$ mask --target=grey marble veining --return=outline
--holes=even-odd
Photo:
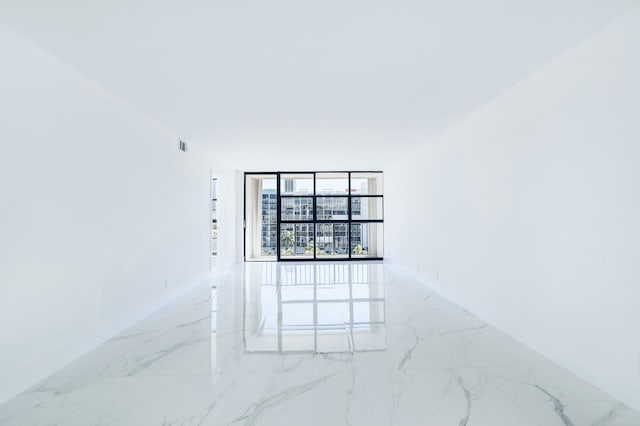
[[[199,288],[127,330],[0,407],[0,425],[14,426],[35,425],[286,425],[581,426],[640,426],[640,414],[629,408],[523,346],[437,294],[378,262],[305,264],[252,263],[240,265],[212,288]]]

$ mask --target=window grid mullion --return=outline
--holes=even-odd
[[[285,260],[304,260],[303,254],[300,258],[287,259],[282,257],[282,243],[281,238],[284,225],[292,225],[294,244],[293,249],[299,248],[298,244],[307,241],[307,246],[313,237],[312,260],[327,260],[338,259],[359,260],[382,259],[376,256],[361,258],[353,258],[354,243],[353,245],[354,224],[375,224],[384,222],[384,194],[353,194],[352,181],[352,173],[383,173],[381,172],[279,172],[273,173],[277,176],[276,193],[276,228],[278,232],[276,240],[277,259],[281,261]],[[346,173],[348,186],[346,194],[318,194],[318,175],[322,173]],[[355,199],[370,199],[377,198],[382,200],[381,210],[382,219],[354,219],[353,203]],[[283,175],[312,175],[313,189],[312,194],[283,194]],[[337,235],[346,231],[346,235],[339,237],[347,240],[342,240],[347,249],[346,258],[336,257],[318,258],[319,243],[320,235],[324,236],[323,243],[323,249],[329,240],[331,253],[336,254],[339,249],[337,245],[341,240]],[[298,219],[283,219],[282,215],[286,212],[283,206],[283,200],[293,200],[293,205],[287,208],[292,210],[290,216],[295,218],[297,213]],[[311,212],[304,210],[305,201],[296,204],[295,200],[305,200],[311,200]],[[362,227],[360,225],[357,236],[358,244],[363,245]],[[339,218],[334,218],[339,211],[345,211],[347,217]],[[346,201],[346,207],[334,201],[341,199]],[[322,202],[322,218],[319,217],[320,198]],[[304,235],[298,233],[305,229]],[[329,226],[319,226],[329,224],[333,226]],[[310,233],[310,226],[314,229]]]

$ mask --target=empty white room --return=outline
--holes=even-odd
[[[640,426],[640,0],[334,1],[0,0],[0,426],[52,425],[477,426]]]

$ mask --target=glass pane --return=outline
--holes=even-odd
[[[314,187],[313,182],[313,174],[281,174],[281,195],[313,195],[313,191]]]
[[[351,206],[352,220],[379,220],[383,219],[383,199],[378,197],[353,197],[351,200]]]
[[[326,223],[316,225],[317,256],[325,258],[337,258],[348,257],[348,223]]]
[[[290,220],[309,221],[313,220],[313,197],[281,197],[281,220]]]
[[[304,223],[302,224],[281,224],[281,231],[280,235],[281,241],[281,258],[313,258],[313,253],[315,244],[314,239],[314,225],[309,223]]]
[[[349,181],[348,180],[348,173],[316,173],[316,195],[347,195],[349,191],[348,190]]]
[[[246,195],[245,193],[246,211],[246,238],[245,247],[247,260],[258,260],[275,259],[277,238],[277,204],[276,189],[277,175],[245,175]]]
[[[351,173],[351,193],[359,195],[383,195],[383,173]]]
[[[351,239],[352,257],[356,258],[379,257],[383,256],[383,223],[353,223],[351,226]]]
[[[316,208],[317,220],[348,220],[348,197],[317,197],[316,201],[317,203]]]

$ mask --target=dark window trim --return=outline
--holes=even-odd
[[[379,170],[360,170],[348,171],[338,170],[334,171],[258,171],[244,172],[243,227],[243,256],[246,262],[246,231],[247,215],[247,176],[260,175],[275,176],[276,182],[276,260],[281,262],[320,261],[376,261],[383,260],[383,256],[369,257],[354,257],[351,236],[351,224],[384,223],[384,194],[353,194],[351,186],[352,174],[384,174]],[[314,241],[315,243],[317,229],[316,224],[339,224],[337,223],[347,224],[347,232],[348,256],[340,257],[318,257],[315,249],[312,257],[304,257],[282,258],[281,253],[280,228],[284,224],[307,224],[314,225]],[[282,220],[282,198],[312,198],[312,220],[305,219],[297,220]],[[352,198],[382,198],[382,219],[352,219]],[[347,218],[335,219],[317,219],[317,198],[347,198]],[[346,174],[348,183],[348,194],[317,194],[317,174]],[[313,193],[307,194],[282,194],[281,179],[282,175],[306,175],[313,178]]]

